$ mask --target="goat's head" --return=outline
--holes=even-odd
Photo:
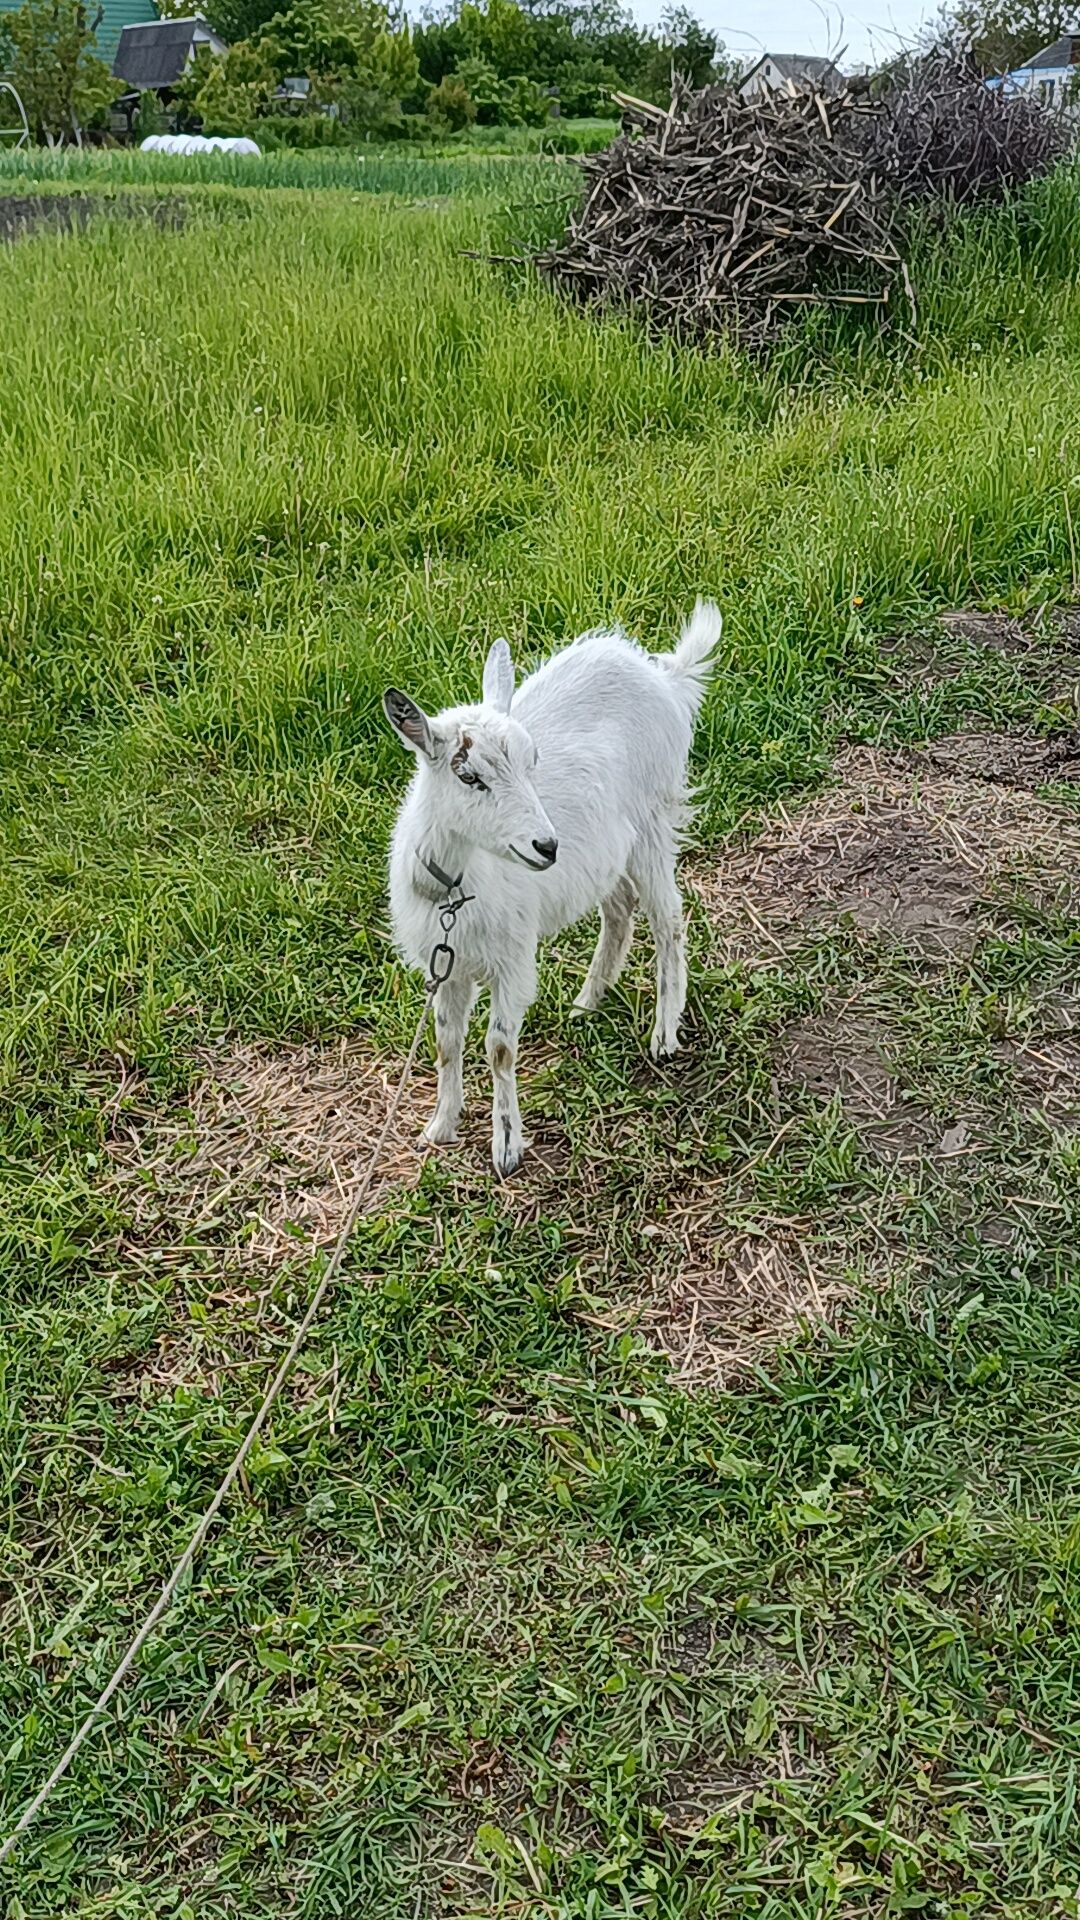
[[[482,699],[479,705],[449,709],[430,719],[409,696],[393,688],[384,694],[384,708],[389,724],[423,769],[436,822],[443,830],[475,846],[542,872],[553,864],[557,851],[557,837],[532,782],[538,755],[528,731],[510,716],[515,674],[508,645],[503,639],[492,646],[484,670]]]

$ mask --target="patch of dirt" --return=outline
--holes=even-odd
[[[343,1039],[322,1045],[225,1044],[199,1053],[200,1074],[190,1094],[169,1106],[141,1105],[128,1079],[90,1080],[105,1112],[115,1115],[107,1141],[112,1191],[130,1222],[123,1245],[127,1256],[164,1268],[189,1268],[193,1249],[211,1248],[224,1271],[271,1278],[282,1266],[335,1243],[354,1200],[397,1084],[401,1061],[376,1057],[361,1041]],[[436,1153],[459,1206],[495,1205],[521,1223],[537,1219],[563,1196],[572,1161],[570,1138],[556,1115],[542,1111],[530,1125],[529,1084],[560,1057],[556,1045],[534,1044],[523,1051],[518,1070],[529,1145],[524,1165],[512,1180],[494,1184],[490,1158],[490,1083],[481,1066],[470,1075],[459,1143],[433,1150],[422,1137],[435,1103],[435,1070],[421,1053],[383,1150],[363,1213],[374,1212],[393,1190],[415,1186],[427,1157]],[[160,1380],[192,1378],[191,1328],[183,1327],[179,1357],[163,1351],[154,1367]]]
[[[126,218],[151,220],[160,228],[171,229],[182,226],[188,209],[180,196],[154,201],[131,196],[112,197],[56,194],[10,195],[0,194],[0,242],[12,242],[40,229],[66,231],[83,230],[96,212]]]
[[[674,1381],[690,1389],[729,1388],[750,1376],[782,1342],[796,1337],[808,1325],[836,1324],[849,1291],[837,1266],[820,1266],[810,1244],[794,1230],[773,1231],[724,1237],[692,1236],[676,1266],[659,1260],[654,1270],[652,1297],[635,1308],[634,1319],[652,1348],[668,1357]]]
[[[1020,733],[956,735],[920,750],[849,747],[837,757],[834,786],[789,815],[781,806],[763,831],[709,860],[692,862],[689,876],[716,930],[722,957],[758,962],[793,959],[812,935],[847,930],[864,941],[905,947],[922,966],[963,959],[986,934],[1015,925],[1017,897],[1075,912],[1080,901],[1080,808],[1037,797],[1033,789],[1080,776],[1078,742]],[[739,1227],[718,1225],[719,1196],[731,1183],[702,1181],[685,1207],[655,1223],[656,1253],[646,1293],[596,1318],[607,1329],[636,1324],[686,1388],[734,1386],[767,1363],[776,1349],[811,1329],[842,1323],[857,1269],[869,1286],[907,1266],[911,1256],[871,1218],[849,1208],[824,1231],[821,1222],[760,1217]],[[993,1105],[972,1094],[954,1114],[929,1108],[905,1082],[891,993],[875,982],[873,948],[861,955],[866,979],[820,1013],[792,1021],[777,1038],[773,1059],[777,1117],[799,1109],[794,1089],[815,1102],[839,1101],[867,1152],[881,1161],[955,1172],[961,1186],[975,1155],[984,1162],[995,1132]],[[1010,1024],[1021,1038],[1000,1046],[1023,1100],[1058,1129],[1080,1125],[1080,1023],[1067,990]],[[1012,1223],[987,1219],[985,1237],[1010,1243]]]
[[[710,1818],[721,1812],[735,1814],[748,1804],[769,1779],[769,1770],[764,1762],[743,1764],[733,1760],[726,1762],[715,1756],[704,1756],[698,1765],[685,1765],[669,1772],[661,1808],[664,1830],[685,1838],[692,1838]]]
[[[397,1063],[380,1061],[357,1041],[342,1040],[325,1046],[297,1045],[274,1050],[257,1042],[208,1050],[202,1057],[203,1074],[183,1107],[127,1112],[108,1141],[116,1188],[133,1222],[129,1238],[142,1248],[157,1247],[183,1261],[194,1240],[222,1249],[230,1262],[249,1269],[267,1269],[336,1240],[354,1198],[396,1084]],[[407,1088],[370,1191],[372,1207],[394,1186],[413,1186],[421,1170],[420,1135],[432,1098],[430,1078],[419,1074]]]
[[[973,1122],[960,1116],[945,1124],[905,1093],[893,1059],[893,1037],[886,1019],[878,1012],[862,1010],[850,1002],[828,1012],[794,1022],[785,1029],[776,1052],[778,1077],[798,1086],[817,1100],[828,1102],[839,1095],[848,1118],[866,1147],[879,1158],[902,1161],[922,1156],[948,1158],[961,1156],[972,1146]]]
[[[1080,1037],[1080,1033],[1072,1036],[1005,1042],[998,1049],[999,1057],[1012,1068],[1019,1097],[1028,1113],[1038,1113],[1054,1131],[1071,1133],[1080,1131]]]
[[[1000,611],[996,612],[961,608],[945,611],[938,622],[948,638],[959,640],[983,650],[1009,655],[1023,652],[1030,644],[1030,636],[1026,631],[1022,622]]]
[[[859,747],[844,749],[836,761],[836,784],[792,816],[781,808],[766,829],[716,858],[693,861],[687,875],[718,932],[724,959],[763,960],[793,951],[815,930],[848,926],[859,933],[911,944],[929,955],[962,956],[973,950],[983,932],[1002,921],[1002,909],[993,896],[1014,890],[1056,890],[1071,905],[1080,899],[1080,810],[1036,799],[1023,785],[1037,758],[1032,736],[998,736],[1011,744],[995,750],[994,765],[1005,770],[990,778],[957,765],[964,755],[988,765],[990,736],[955,736],[932,749],[888,751]],[[1039,742],[1037,747],[1058,752],[1053,742]]]
[[[1080,782],[1080,736],[1072,733],[1045,738],[1025,731],[998,733],[973,731],[942,737],[922,749],[919,762],[947,775],[1034,792],[1045,786]]]
[[[712,1621],[699,1615],[686,1618],[662,1644],[661,1656],[671,1670],[691,1678],[699,1677],[709,1667],[716,1639],[716,1628]]]
[[[1034,621],[1023,621],[1000,611],[953,610],[940,615],[938,636],[904,636],[882,642],[880,651],[895,669],[895,681],[902,687],[927,691],[959,679],[994,658],[1014,663],[1022,671],[1028,686],[1049,699],[1066,695],[1080,680],[1080,612],[1071,608],[1054,610]]]
[[[1000,750],[993,736],[959,736],[919,752],[847,749],[836,762],[836,784],[793,816],[780,809],[761,835],[695,865],[691,874],[727,955],[786,959],[816,929],[845,926],[862,935],[902,942],[923,955],[963,955],[1008,913],[1007,888],[1054,887],[1059,900],[1080,898],[1080,811],[1038,799],[1018,781],[1042,781],[1053,744],[1023,734]],[[322,1046],[221,1045],[201,1055],[201,1077],[184,1105],[133,1110],[122,1087],[109,1146],[114,1194],[131,1221],[126,1252],[163,1270],[190,1267],[193,1249],[206,1249],[224,1276],[209,1304],[223,1304],[231,1341],[186,1326],[163,1335],[149,1371],[161,1384],[200,1377],[215,1393],[223,1376],[262,1351],[278,1310],[273,1290],[282,1268],[338,1238],[396,1083],[399,1062],[380,1060],[355,1039]],[[551,1209],[572,1213],[559,1258],[597,1280],[595,1306],[579,1317],[608,1331],[637,1326],[687,1389],[735,1385],[769,1362],[776,1347],[843,1320],[856,1266],[873,1277],[904,1258],[855,1212],[824,1229],[812,1219],[723,1218],[729,1175],[697,1177],[690,1193],[642,1229],[650,1237],[646,1297],[613,1298],[610,1222],[597,1220],[589,1160],[579,1167],[562,1119],[558,1073],[568,1070],[564,1042],[530,1046],[519,1069],[527,1124],[535,1139],[519,1177],[493,1186],[488,1156],[489,1092],[481,1062],[472,1057],[464,1143],[441,1154],[455,1206],[497,1206],[522,1224]],[[776,1043],[776,1088],[799,1086],[818,1101],[839,1098],[870,1151],[885,1160],[946,1160],[981,1150],[971,1115],[935,1117],[905,1087],[888,1021],[871,982],[855,999],[789,1025]],[[1013,1020],[1001,1053],[1025,1099],[1057,1128],[1079,1125],[1080,1041],[1065,990],[1055,1012]],[[421,1067],[408,1087],[369,1198],[375,1209],[390,1191],[414,1185],[423,1162],[421,1134],[434,1100],[433,1073]],[[499,1424],[538,1418],[537,1408],[507,1404],[491,1409]],[[297,1390],[334,1397],[334,1380],[301,1381]],[[619,1143],[615,1113],[604,1132],[609,1152]],[[539,1417],[558,1427],[555,1407]]]
[[[480,1740],[473,1743],[469,1754],[460,1770],[450,1783],[452,1797],[483,1806],[488,1818],[494,1816],[508,1824],[520,1819],[530,1806],[532,1797],[530,1784],[522,1768],[512,1756],[491,1742]]]
[[[0,196],[0,241],[14,241],[37,229],[50,228],[66,231],[86,226],[94,202],[84,196],[59,195]]]

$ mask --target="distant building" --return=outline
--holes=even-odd
[[[197,14],[183,19],[165,19],[126,25],[120,35],[112,70],[135,94],[150,91],[165,95],[170,94],[187,70],[198,51],[205,47],[213,56],[227,53],[227,44],[216,35],[202,16]]]
[[[310,77],[305,75],[284,77],[274,92],[273,100],[285,110],[303,112],[308,108],[310,102],[311,84]]]
[[[766,92],[785,91],[798,91],[811,88],[823,93],[833,94],[841,91],[844,83],[842,74],[830,59],[810,55],[765,53],[741,80],[739,91],[743,99],[750,100]]]
[[[166,115],[176,87],[200,49],[206,47],[212,55],[221,55],[228,50],[225,42],[216,35],[200,14],[182,19],[144,20],[123,27],[113,62],[113,75],[125,83],[125,92],[113,103],[110,113],[110,129],[117,137],[131,139],[134,135],[136,115],[141,95],[155,92]]]
[[[1071,103],[1080,59],[1080,26],[1067,30],[1054,42],[1035,55],[1022,66],[994,79],[996,84],[1012,92],[1031,92],[1042,104],[1057,108]]]

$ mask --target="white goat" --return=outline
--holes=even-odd
[[[427,717],[411,698],[393,688],[384,695],[386,718],[418,763],[393,833],[390,856],[390,898],[396,939],[406,961],[423,968],[441,935],[439,913],[451,875],[470,897],[450,937],[456,954],[455,970],[436,995],[438,1098],[426,1136],[434,1144],[455,1141],[463,1103],[463,1045],[478,982],[489,983],[492,998],[486,1045],[494,1083],[492,1156],[499,1174],[514,1172],[524,1151],[515,1072],[519,1028],[536,991],[536,944],[600,907],[600,937],[576,1005],[593,1011],[624,966],[639,898],[653,930],[657,957],[657,1007],[650,1049],[656,1059],[676,1050],[686,991],[685,939],[675,866],[680,830],[688,809],[687,766],[695,720],[703,698],[722,621],[714,604],[699,601],[673,653],[653,656],[617,631],[588,632],[558,653],[514,691],[514,668],[506,641],[496,641],[484,667],[482,702]]]

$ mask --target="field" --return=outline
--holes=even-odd
[[[28,164],[2,158],[2,191],[34,204],[6,220],[0,300],[0,608],[3,694],[0,1059],[0,1832],[6,1832],[108,1674],[221,1474],[310,1293],[421,1006],[390,950],[383,889],[386,838],[407,769],[378,712],[390,679],[432,705],[469,695],[491,639],[507,633],[522,666],[601,619],[665,646],[698,591],[721,600],[726,637],[695,760],[702,800],[685,871],[693,960],[686,1052],[659,1071],[646,1058],[652,954],[644,937],[603,1013],[572,1020],[591,929],[559,942],[528,1027],[521,1082],[532,1156],[505,1187],[490,1177],[477,1042],[466,1144],[421,1160],[431,1069],[416,1075],[371,1214],[242,1487],[166,1626],[0,1882],[6,1920],[255,1920],[494,1915],[544,1920],[813,1920],[912,1913],[1031,1920],[1079,1914],[1080,1492],[1078,888],[1080,301],[1069,174],[921,263],[921,343],[800,334],[768,368],[686,352],[572,311],[463,253],[508,240],[494,169],[517,169],[510,195],[558,198],[566,175],[533,159],[378,157],[332,178],[329,159],[280,155],[276,188],[231,186],[226,172],[77,156]]]
[[[467,194],[470,199],[493,198],[503,203],[534,197],[571,189],[574,175],[558,156],[540,154],[540,142],[556,137],[545,129],[485,127],[471,130],[467,140],[392,145],[355,150],[269,151],[257,158],[214,152],[196,156],[153,155],[130,149],[0,150],[0,180],[31,185],[64,183],[109,190],[125,185],[225,186],[259,190],[270,188],[329,189],[415,198]],[[606,144],[616,130],[609,122],[568,122],[561,136],[578,151]]]

